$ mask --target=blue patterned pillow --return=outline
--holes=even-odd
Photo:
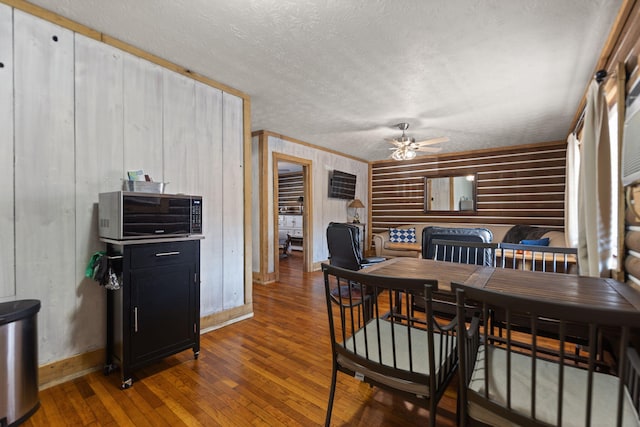
[[[395,243],[417,243],[415,228],[400,229],[398,228],[389,228],[389,241]]]

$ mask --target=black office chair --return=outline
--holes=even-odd
[[[359,236],[360,230],[358,226],[346,223],[339,223],[331,222],[327,228],[327,240],[330,264],[342,268],[353,270],[357,270],[385,260],[383,257],[363,257],[359,242]]]
[[[346,223],[337,223],[331,222],[326,229],[330,265],[342,268],[356,271],[376,263],[384,261],[386,259],[381,257],[363,258],[359,245],[359,234],[360,230],[358,226]],[[365,304],[365,320],[372,316],[371,295],[366,292],[362,293],[363,288],[357,284],[349,282],[349,285],[345,284],[331,290],[334,297],[343,299],[348,298],[350,306],[358,306],[358,312],[360,312],[360,305]]]

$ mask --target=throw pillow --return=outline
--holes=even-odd
[[[520,244],[526,245],[541,246],[549,246],[550,239],[547,237],[548,238],[544,238],[533,240],[522,240],[521,239]]]
[[[415,228],[399,229],[401,228],[389,228],[389,241],[395,243],[417,243]]]

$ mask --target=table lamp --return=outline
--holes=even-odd
[[[359,218],[358,209],[360,208],[364,208],[364,206],[362,202],[358,199],[354,199],[353,201],[349,203],[348,207],[351,208],[355,208],[355,214],[353,219],[353,223],[360,223]]]

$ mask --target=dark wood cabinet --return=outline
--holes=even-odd
[[[117,242],[108,242],[107,254],[115,271],[121,273],[121,289],[107,291],[107,357],[105,371],[107,375],[119,365],[122,375],[122,388],[128,388],[133,383],[132,372],[141,366],[192,347],[196,359],[199,353],[200,283],[199,270],[200,240],[181,240],[145,243]]]

